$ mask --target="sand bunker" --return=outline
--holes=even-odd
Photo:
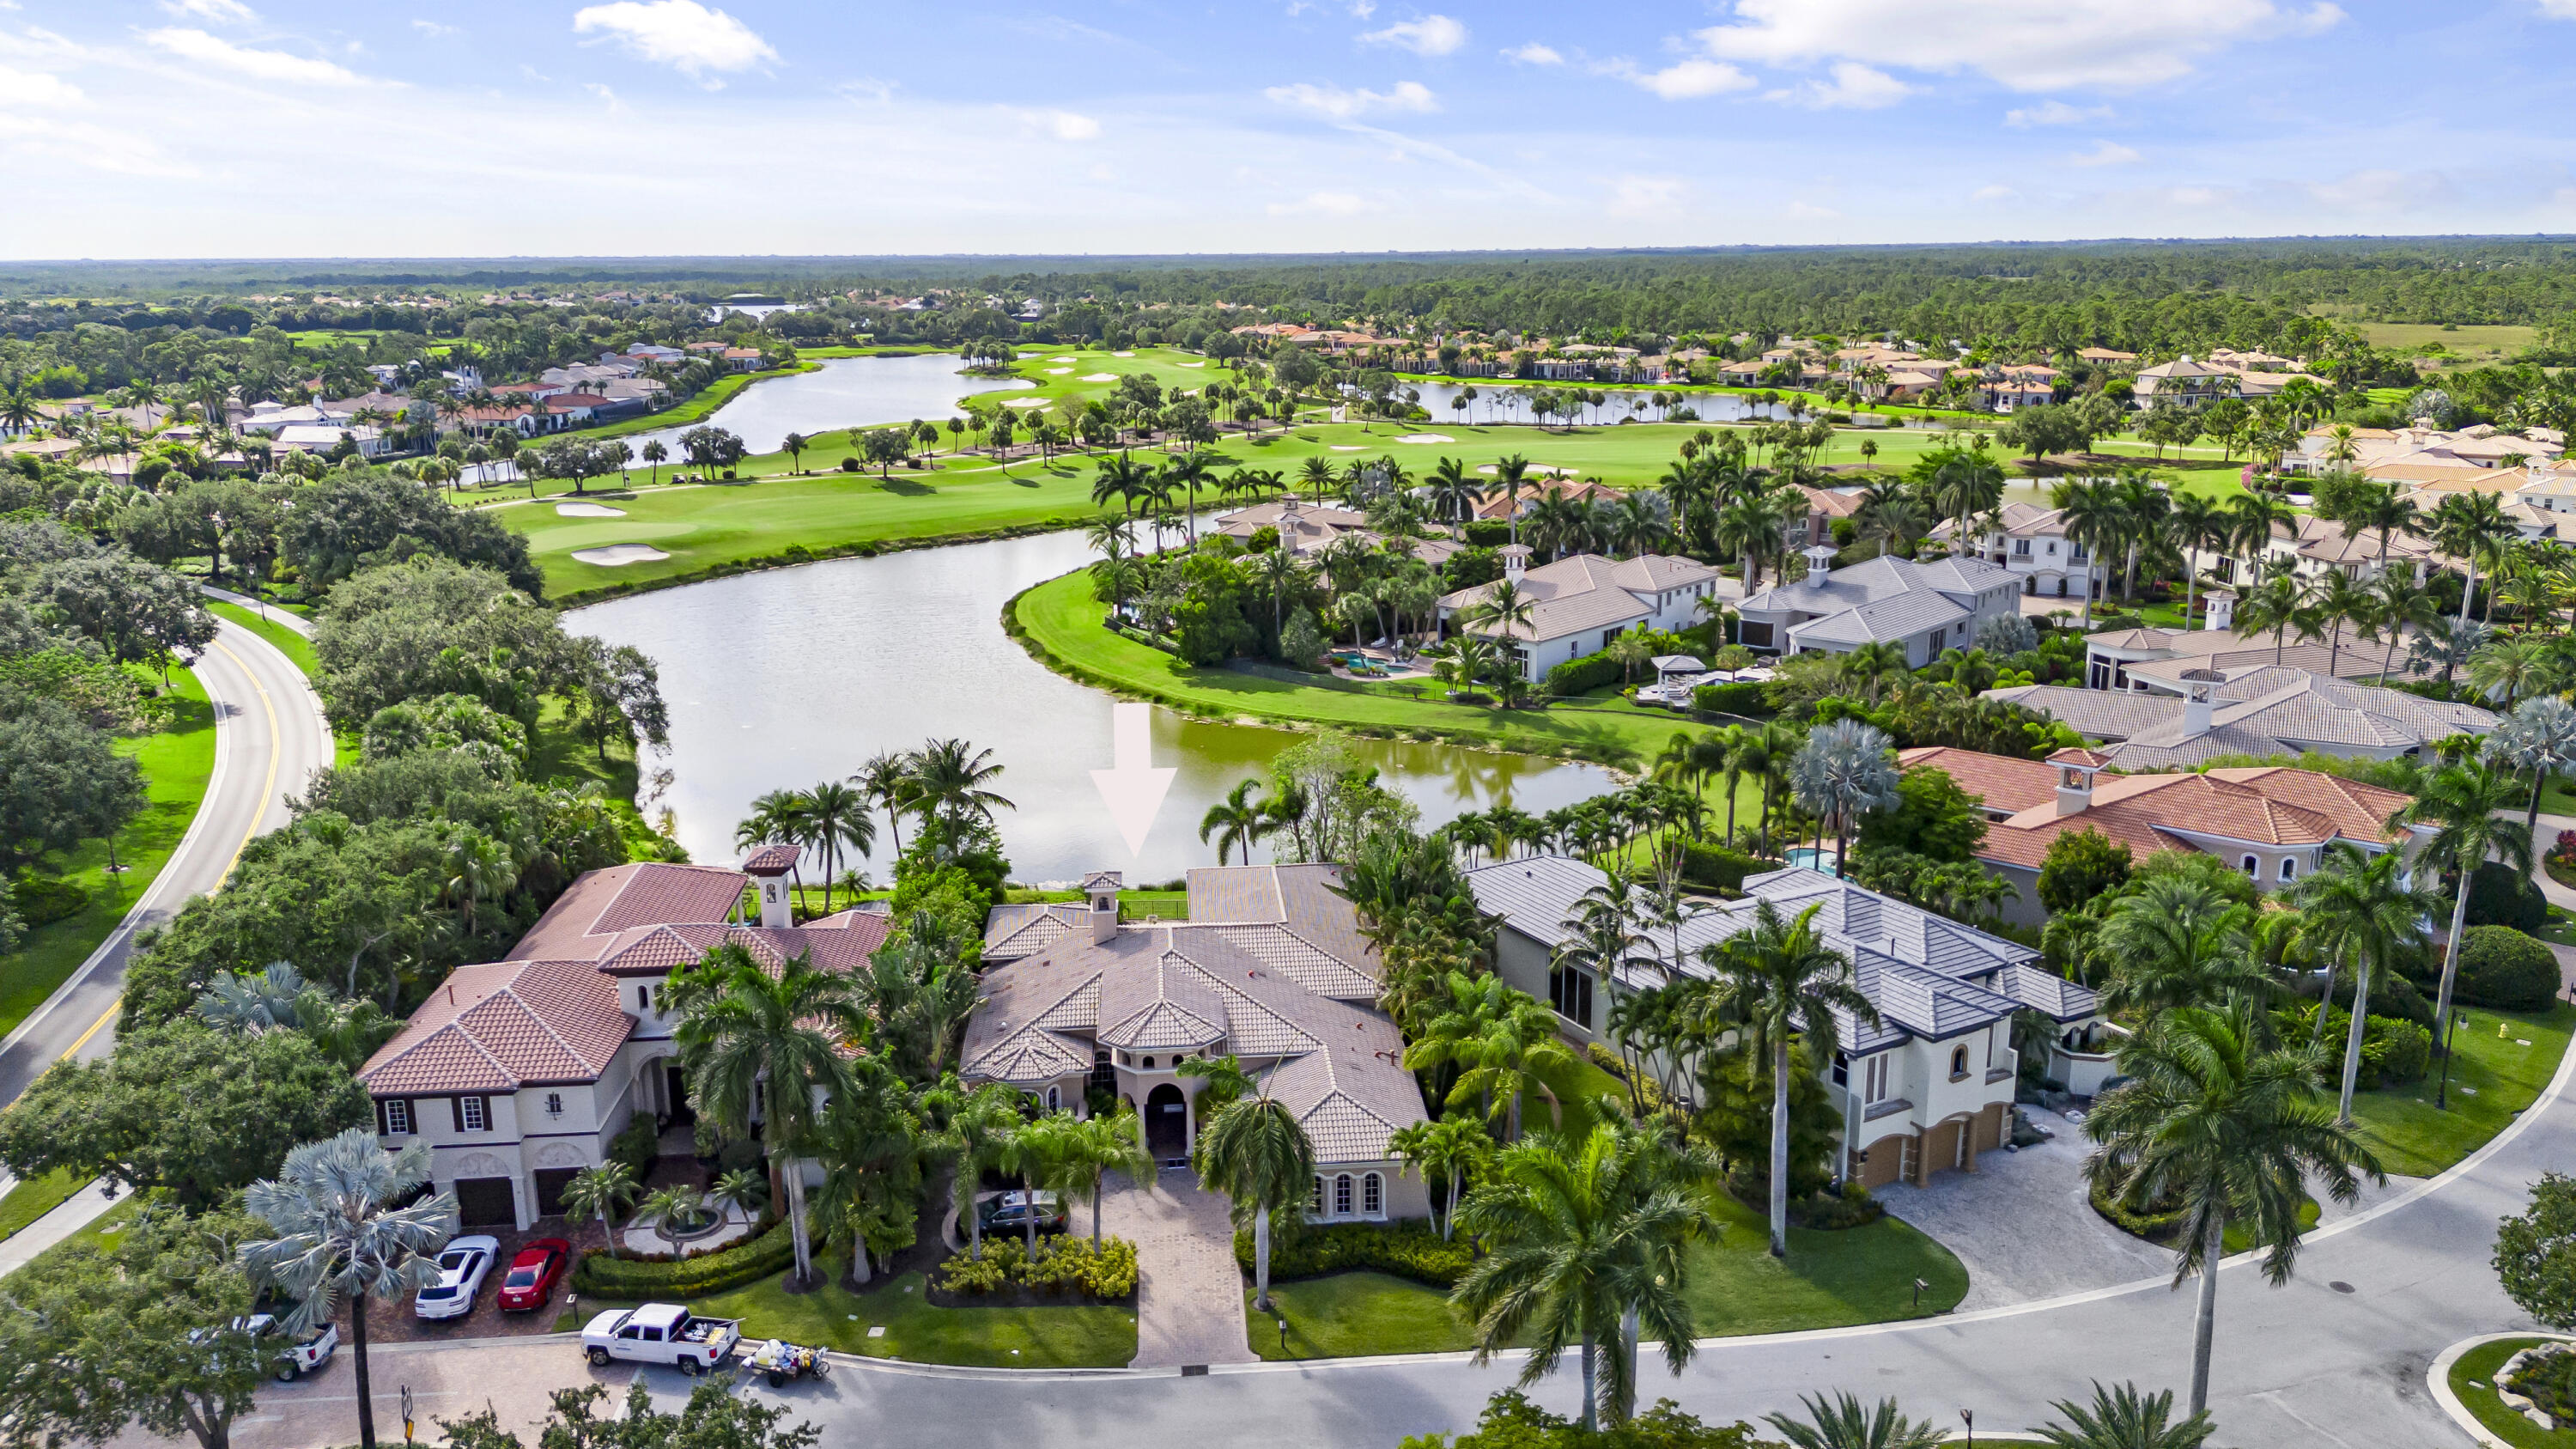
[[[577,561],[604,567],[615,567],[635,562],[664,560],[669,554],[648,545],[628,543],[574,551],[570,556]]]
[[[1046,372],[1050,375],[1066,375],[1071,373],[1073,369],[1069,367],[1046,368]]]
[[[625,517],[624,510],[594,503],[576,501],[557,503],[556,510],[561,517]]]
[[[1070,363],[1076,360],[1073,356],[1061,356],[1047,359],[1048,361],[1055,362]]]
[[[1416,433],[1397,437],[1394,441],[1406,444],[1450,444],[1456,441],[1452,436],[1435,433]]]
[[[1358,452],[1366,450],[1365,445],[1328,445],[1332,451]]]
[[[1096,373],[1083,376],[1080,380],[1089,383],[1112,382],[1117,380],[1117,375],[1108,373]]]
[[[1183,362],[1176,365],[1183,368],[1204,368],[1207,364],[1203,361],[1195,361],[1191,362]]]
[[[1118,358],[1132,358],[1137,354],[1133,351],[1116,351],[1111,355]]]
[[[1050,405],[1047,399],[1011,399],[1003,402],[1002,406],[1018,409],[1042,408]]]

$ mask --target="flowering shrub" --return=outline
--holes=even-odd
[[[1037,1257],[1032,1261],[1019,1237],[986,1239],[981,1260],[960,1254],[940,1266],[935,1286],[948,1293],[964,1296],[992,1295],[1017,1287],[1041,1295],[1087,1296],[1103,1300],[1121,1299],[1135,1292],[1140,1274],[1135,1246],[1124,1239],[1106,1238],[1096,1250],[1087,1238],[1062,1238],[1042,1242]]]
[[[2566,830],[2560,832],[2553,847],[2549,853],[2549,857],[2564,864],[2576,864],[2576,830]]]

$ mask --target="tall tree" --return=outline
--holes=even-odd
[[[1228,1195],[1236,1226],[1250,1225],[1254,1236],[1256,1288],[1253,1310],[1270,1312],[1269,1271],[1274,1218],[1300,1219],[1315,1180],[1316,1162],[1314,1146],[1294,1113],[1282,1102],[1266,1093],[1237,1100],[1200,1125],[1192,1161],[1203,1185]]]
[[[1821,818],[1832,822],[1836,833],[1835,875],[1842,876],[1850,838],[1864,812],[1891,808],[1898,803],[1899,772],[1890,738],[1876,727],[1856,720],[1845,719],[1813,727],[1789,766],[1789,780],[1797,803]]]
[[[2425,919],[2439,906],[2430,893],[2401,884],[2410,863],[2395,849],[2366,857],[2353,846],[2338,842],[2326,848],[2317,870],[2291,888],[2288,899],[2301,910],[2302,931],[2330,964],[2318,1015],[2319,1033],[2325,1028],[2333,1001],[2333,963],[2339,958],[2349,959],[2354,973],[2354,990],[2337,1121],[2348,1128],[2365,1032],[2369,991],[2375,980],[2393,968],[2399,954],[2422,940]]]
[[[2517,788],[2509,776],[2474,758],[2438,769],[2418,783],[2415,796],[2388,818],[2387,829],[2401,837],[2427,826],[2432,831],[2417,853],[2417,860],[2433,872],[2456,872],[2456,885],[2436,1003],[2434,1050],[2447,1054],[2450,1043],[2451,1006],[2466,923],[2465,913],[2477,870],[2492,856],[2500,856],[2517,875],[2528,875],[2532,869],[2533,833],[2530,824],[2515,825],[2509,814]],[[2447,1110],[2448,1065],[2437,1089],[2437,1108]]]

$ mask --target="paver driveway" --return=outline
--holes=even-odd
[[[1255,1361],[1246,1337],[1242,1274],[1234,1257],[1228,1198],[1200,1189],[1192,1171],[1168,1168],[1141,1186],[1116,1177],[1102,1201],[1104,1232],[1133,1241],[1139,1252],[1138,1354],[1130,1366],[1160,1368]]]

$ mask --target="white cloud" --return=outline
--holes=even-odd
[[[891,104],[897,84],[871,76],[865,76],[843,82],[834,88],[836,94],[855,102],[878,105]]]
[[[1382,30],[1363,34],[1360,38],[1363,42],[1395,45],[1423,56],[1439,56],[1454,52],[1466,42],[1468,35],[1467,27],[1455,19],[1435,13],[1417,20],[1398,22]]]
[[[172,161],[147,138],[80,122],[67,122],[42,116],[16,116],[0,112],[0,155],[47,161],[85,173],[105,172],[163,178],[185,178],[200,175],[194,168]]]
[[[1675,211],[1689,190],[1689,184],[1680,177],[1654,175],[1626,174],[1614,179],[1611,189],[1611,212],[1616,215],[1635,217],[1667,214]]]
[[[1404,80],[1385,93],[1365,89],[1347,90],[1337,86],[1305,83],[1267,88],[1264,95],[1275,103],[1290,105],[1342,120],[1380,111],[1432,112],[1438,109],[1436,97],[1421,83]]]
[[[1377,8],[1373,0],[1354,0],[1348,7],[1350,15],[1364,22],[1373,16]]]
[[[1501,55],[1519,64],[1550,66],[1561,65],[1564,61],[1562,54],[1553,48],[1542,43],[1530,42],[1518,47],[1502,50]]]
[[[2343,210],[2374,212],[2423,210],[2456,201],[2455,189],[2447,177],[2431,172],[2407,172],[2390,169],[2367,169],[2306,187],[2308,193],[2321,203]]]
[[[410,23],[414,30],[427,37],[438,38],[456,35],[462,33],[459,27],[424,19],[415,18]]]
[[[709,9],[693,0],[615,0],[611,3],[586,7],[573,16],[576,34],[605,34],[640,59],[669,65],[695,78],[709,81],[708,72],[737,72],[780,57],[765,39],[726,11]]]
[[[332,62],[272,51],[237,46],[198,28],[166,28],[145,32],[143,39],[156,48],[202,66],[231,71],[258,80],[280,83],[344,87],[366,84],[362,77]]]
[[[2567,20],[2576,20],[2576,0],[2537,0],[2539,10],[2545,16],[2556,19]]]
[[[1912,93],[1912,88],[1879,70],[1857,62],[1837,62],[1831,67],[1832,83],[1808,80],[1794,88],[1772,92],[1765,98],[1790,101],[1816,109],[1877,109],[1892,105]]]
[[[89,108],[90,103],[86,95],[76,86],[50,73],[19,70],[0,64],[0,106],[21,106],[33,109]]]
[[[2011,187],[1999,184],[1990,184],[1979,188],[1970,195],[1974,201],[1991,202],[2017,199],[2020,193]]]
[[[1752,77],[1734,65],[1693,57],[1658,71],[1646,72],[1625,64],[1608,67],[1609,73],[1618,75],[1666,100],[1688,99],[1751,89],[1756,83]]]
[[[1014,113],[1033,129],[1063,141],[1085,141],[1099,138],[1102,128],[1095,118],[1064,110],[1019,110]]]
[[[2109,118],[2113,113],[2109,106],[2080,108],[2052,99],[2034,107],[2012,109],[2005,114],[2005,125],[2017,128],[2084,124]]]
[[[2130,147],[2104,139],[2097,141],[2093,151],[2071,155],[2067,159],[2070,164],[2082,167],[2095,167],[2135,163],[2141,159],[2141,153]]]
[[[1316,191],[1295,202],[1270,204],[1267,209],[1270,215],[1277,216],[1308,214],[1335,216],[1354,216],[1367,208],[1361,197],[1348,192]]]
[[[160,9],[173,16],[190,17],[214,23],[245,23],[256,19],[255,13],[239,0],[160,0]]]
[[[1841,59],[1934,72],[1977,71],[2013,89],[2037,92],[2081,86],[2132,89],[2189,74],[2199,60],[2234,43],[2322,31],[2342,21],[2345,12],[2325,0],[2222,0],[2065,0],[2052,6],[2033,6],[2025,0],[1957,0],[1928,6],[1916,0],[1738,0],[1733,23],[1700,29],[1693,36],[1713,59],[1785,64]]]

